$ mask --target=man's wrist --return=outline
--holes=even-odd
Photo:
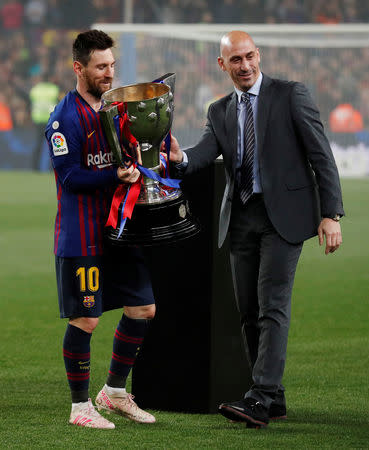
[[[188,163],[188,158],[185,152],[182,152],[182,160],[180,162],[176,162],[175,164],[178,169],[183,169],[187,167]]]
[[[339,222],[343,216],[340,214],[336,214],[333,216],[325,216],[322,218],[328,218],[335,221],[335,222]]]

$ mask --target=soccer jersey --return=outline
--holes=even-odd
[[[45,134],[49,145],[49,151],[55,174],[57,193],[57,213],[55,222],[54,253],[62,257],[89,256],[102,254],[103,232],[105,223],[107,219],[114,190],[119,181],[113,162],[112,153],[109,149],[102,127],[99,116],[81,96],[75,90],[68,93],[51,114],[47,125]]]

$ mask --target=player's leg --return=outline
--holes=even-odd
[[[63,342],[63,353],[66,372],[72,399],[72,408],[69,422],[76,425],[95,428],[110,429],[114,428],[114,424],[108,421],[97,413],[89,398],[90,360],[90,342],[93,330],[97,326],[102,309],[102,304],[99,273],[100,262],[98,258],[64,258],[56,257],[56,269],[60,314],[62,318],[69,318]]]
[[[107,385],[116,388],[125,388],[127,378],[134,363],[140,347],[142,344],[151,319],[155,316],[155,304],[133,307],[125,306],[123,315],[119,322],[114,335],[112,356],[110,368],[107,380]]]
[[[90,342],[93,329],[97,326],[98,318],[78,317],[80,318],[70,319],[65,332],[63,343],[63,354],[65,366],[73,404],[83,402],[87,402],[89,398],[90,359]],[[84,324],[90,322],[88,327]]]
[[[96,404],[101,408],[117,413],[137,422],[144,423],[151,423],[155,422],[154,416],[140,409],[133,400],[132,395],[126,392],[126,380],[133,366],[149,326],[150,320],[155,316],[155,305],[151,285],[151,280],[141,252],[135,248],[125,252],[125,256],[129,257],[128,264],[122,263],[121,252],[117,261],[114,257],[114,251],[110,253],[109,267],[108,272],[104,276],[104,302],[113,302],[117,304],[114,299],[119,299],[124,305],[124,312],[117,326],[114,336],[112,358],[106,384],[96,398]],[[110,264],[115,260],[116,264]]]

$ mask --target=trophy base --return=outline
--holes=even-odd
[[[106,238],[111,245],[122,246],[150,246],[168,244],[192,237],[200,231],[200,226],[190,213],[187,201],[182,194],[177,198],[162,203],[150,204],[136,204],[131,219],[126,222],[125,227],[120,237],[118,237],[119,231],[119,223],[116,229],[109,227],[106,233]],[[120,209],[118,214],[120,215]]]

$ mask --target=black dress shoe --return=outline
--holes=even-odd
[[[272,420],[282,420],[287,419],[286,405],[277,404],[273,402],[270,407],[269,410],[269,419]]]
[[[263,428],[267,426],[269,421],[268,412],[267,408],[265,407],[259,402],[252,398],[247,398],[236,402],[228,403],[224,403],[219,406],[219,412],[225,417],[233,421],[242,421],[246,423],[248,427],[257,428]]]

